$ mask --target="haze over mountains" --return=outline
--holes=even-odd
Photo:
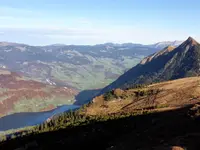
[[[16,72],[26,78],[54,86],[57,86],[77,91],[88,90],[100,89],[111,83],[115,80],[126,71],[140,62],[142,58],[159,50],[168,44],[176,46],[178,43],[175,41],[171,42],[162,42],[150,45],[146,45],[130,43],[119,44],[109,43],[94,45],[93,46],[87,45],[69,45],[57,44],[45,46],[32,46],[24,44],[13,43],[5,42],[0,42],[0,68],[4,70],[8,70],[14,72]],[[71,104],[74,103],[75,99],[71,101],[70,97]]]
[[[0,42],[0,64],[1,68],[6,68],[12,71],[21,73],[25,76],[29,77],[33,79],[53,85],[73,87],[82,90],[87,89],[102,88],[113,81],[118,77],[125,71],[135,65],[144,57],[159,50],[167,45],[172,45],[177,46],[177,42],[163,42],[155,44],[149,45],[135,44],[131,43],[119,44],[108,43],[91,46],[86,45],[81,46],[77,45],[64,45],[60,44],[45,46],[31,46],[23,44],[12,43],[4,42]],[[98,77],[98,81],[94,80]]]
[[[157,50],[157,49],[141,45],[139,46],[133,44],[129,46],[116,46],[108,44],[103,45],[89,46],[80,46],[72,45],[68,46],[60,45],[53,45],[42,47],[28,46],[28,45],[8,43],[1,43],[0,46],[0,64],[2,68],[6,68],[15,72],[20,72],[25,76],[35,80],[39,81],[53,85],[71,87],[81,90],[88,89],[101,88],[108,84],[114,80],[118,77],[127,69],[131,67],[139,62],[141,58]],[[94,79],[98,78],[98,80]]]

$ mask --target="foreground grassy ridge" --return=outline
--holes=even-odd
[[[94,98],[92,104],[86,110],[87,115],[108,114],[112,114],[112,113],[128,111],[129,112],[135,112],[139,110],[146,109],[153,109],[166,108],[168,109],[176,107],[181,107],[188,104],[194,104],[200,100],[200,77],[190,77],[192,78],[187,78],[159,83],[148,85],[144,85],[130,86],[126,89],[120,90],[122,89],[116,89],[104,94]]]

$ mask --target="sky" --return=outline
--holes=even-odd
[[[116,43],[126,43],[130,42],[135,43],[150,44],[162,41],[184,40],[191,36],[200,42],[200,21],[199,17],[200,11],[199,7],[200,5],[200,0],[120,0],[0,0],[0,41],[23,43],[33,45],[45,45],[61,43],[64,44],[75,44],[80,45],[87,44],[95,44],[111,42]]]

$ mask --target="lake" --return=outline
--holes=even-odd
[[[77,105],[62,105],[64,106],[60,106],[50,111],[42,112],[25,112],[17,113],[5,116],[1,118],[0,119],[0,132],[12,129],[22,128],[27,126],[31,126],[40,124],[44,122],[49,118],[55,115],[62,114],[60,113],[66,112],[71,110],[75,110],[81,107]]]

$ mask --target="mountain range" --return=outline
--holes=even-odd
[[[41,85],[63,89],[70,94],[64,98],[60,98],[57,100],[53,97],[46,97],[43,102],[44,98],[37,94],[33,97],[28,96],[25,102],[23,95],[17,96],[16,93],[21,93],[20,86],[14,90],[17,98],[14,102],[10,102],[9,98],[13,93],[9,87],[5,93],[5,87],[1,87],[0,91],[2,91],[0,103],[1,111],[1,116],[16,112],[22,112],[26,111],[29,112],[53,109],[61,105],[72,104],[77,101],[78,105],[85,102],[81,100],[91,95],[93,96],[96,93],[95,90],[100,89],[111,83],[115,80],[122,74],[130,68],[140,62],[142,58],[150,54],[159,50],[154,44],[150,45],[146,45],[129,43],[120,44],[108,43],[89,46],[91,45],[72,45],[56,44],[44,46],[32,46],[18,43],[0,42],[0,74],[6,71],[10,72],[14,72],[21,76],[21,80],[26,78],[27,86],[31,80],[42,83]],[[10,79],[9,75],[3,75],[1,82],[4,80]],[[34,105],[33,109],[28,109],[27,105],[31,103]],[[12,80],[7,83],[13,82],[15,85],[17,80]],[[5,97],[6,92],[9,96]],[[171,42],[169,44],[173,44],[176,42]],[[29,89],[25,89],[24,93]],[[47,94],[50,91],[46,90]],[[81,93],[77,95],[80,91]],[[6,101],[7,107],[5,104]]]
[[[116,79],[122,74],[130,68],[135,65],[144,57],[159,50],[168,44],[173,44],[177,45],[177,42],[164,42],[159,43],[150,45],[135,44],[131,43],[119,44],[108,43],[95,45],[92,46],[88,45],[69,45],[57,44],[45,46],[31,46],[23,44],[3,42],[0,42],[0,67],[11,71],[20,73],[29,78],[52,85],[63,86],[71,87],[79,90],[92,89],[97,89],[102,88],[110,83]]]

